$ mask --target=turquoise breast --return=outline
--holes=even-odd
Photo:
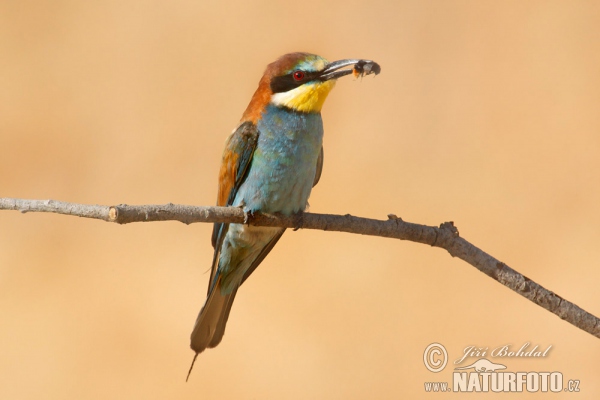
[[[238,206],[243,205],[246,211],[260,211],[270,213],[278,212],[286,214],[294,213],[305,209],[312,187],[316,171],[317,160],[322,146],[323,126],[320,113],[300,113],[287,109],[268,105],[257,125],[259,135],[258,142],[247,177],[238,192],[234,204]]]

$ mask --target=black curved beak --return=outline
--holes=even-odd
[[[348,59],[331,62],[327,65],[324,70],[322,70],[319,76],[319,80],[325,81],[339,78],[346,75],[353,74],[358,77],[373,74],[378,75],[381,71],[381,67],[375,62],[370,60],[354,59]],[[343,69],[349,66],[353,67],[349,69]]]

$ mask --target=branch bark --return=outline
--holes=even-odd
[[[338,215],[305,213],[291,216],[256,213],[251,216],[249,223],[258,226],[297,228],[300,223],[300,228],[343,232],[407,240],[445,249],[454,257],[462,259],[498,282],[577,327],[595,336],[600,338],[600,319],[516,271],[459,236],[458,230],[452,222],[445,222],[438,227],[428,226],[406,222],[392,214],[388,215],[388,220],[377,220],[345,215]],[[133,206],[124,204],[113,206],[89,205],[70,203],[51,200],[31,200],[8,198],[0,198],[0,210],[17,210],[23,213],[32,212],[48,212],[102,220],[122,224],[137,222],[168,221],[178,221],[186,224],[205,222],[245,223],[247,216],[241,208],[227,207],[214,207],[179,205],[174,204]]]

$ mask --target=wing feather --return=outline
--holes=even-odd
[[[219,182],[217,204],[219,206],[232,206],[240,186],[246,177],[251,164],[252,158],[258,142],[259,133],[255,124],[251,122],[244,122],[228,137],[223,155],[221,167],[219,175]],[[215,249],[211,271],[211,276],[209,282],[208,292],[209,294],[215,282],[216,274],[218,267],[219,254],[223,240],[228,230],[229,224],[221,223],[215,223],[213,227],[212,240],[212,244]]]
[[[320,179],[322,171],[324,159],[324,151],[322,146],[317,161],[315,177],[313,183],[313,187],[316,186]]]

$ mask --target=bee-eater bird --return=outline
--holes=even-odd
[[[304,211],[312,188],[319,181],[323,165],[323,126],[320,112],[325,100],[338,78],[352,73],[357,76],[380,72],[380,66],[372,61],[353,59],[330,62],[317,55],[299,52],[287,54],[267,66],[259,85],[241,119],[240,123],[226,141],[219,177],[217,205],[242,207],[246,213],[254,212],[292,214]],[[213,228],[212,241],[214,253],[206,301],[197,318],[191,337],[191,347],[196,353],[195,357],[207,348],[212,348],[220,344],[236,292],[240,286],[259,265],[284,233],[285,228],[259,227],[248,224],[216,223]]]

